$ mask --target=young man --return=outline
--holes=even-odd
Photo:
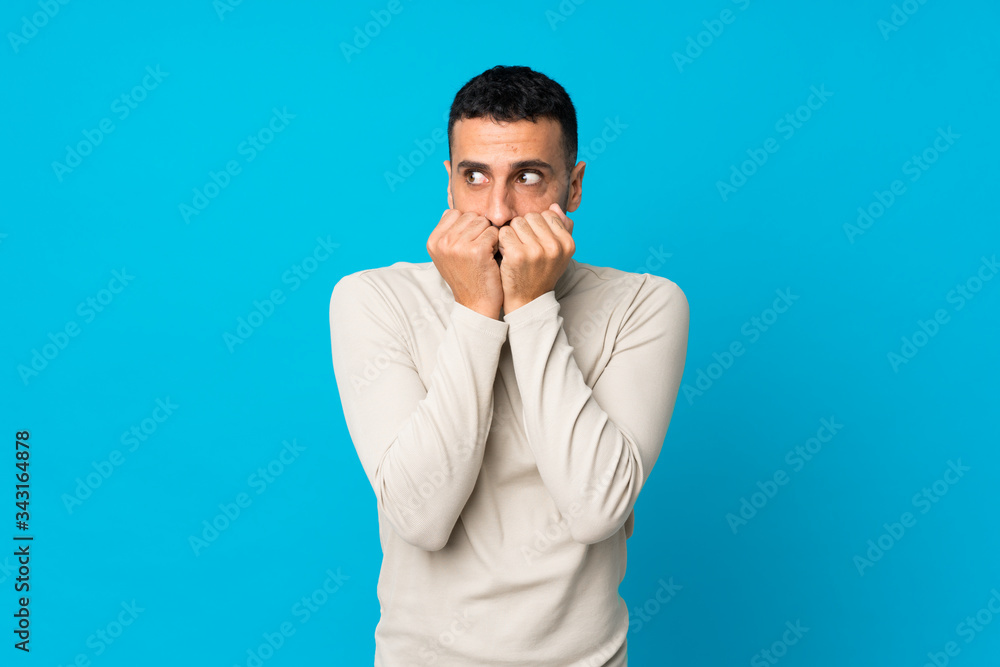
[[[576,163],[577,129],[574,105],[561,85],[530,68],[497,66],[468,81],[455,96],[449,120],[448,208],[426,242],[432,263],[399,263],[346,275],[334,287],[330,306],[333,364],[348,429],[376,497],[383,559],[377,590],[382,616],[375,630],[375,666],[429,665],[626,666],[629,611],[617,590],[626,570],[626,538],[632,534],[635,502],[662,448],[685,362],[689,311],[684,292],[670,279],[584,264],[573,259],[572,221],[565,215],[580,206],[585,162]]]

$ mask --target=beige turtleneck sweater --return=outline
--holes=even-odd
[[[619,667],[627,664],[628,609],[617,591],[626,571],[626,539],[633,533],[633,506],[661,451],[676,399],[685,360],[690,310],[682,289],[666,278],[589,265],[572,259],[554,289],[495,321],[455,302],[452,291],[431,262],[395,264],[348,274],[334,286],[330,307],[333,366],[348,430],[376,499],[383,559],[377,589],[382,616],[374,631],[376,667],[501,665]]]

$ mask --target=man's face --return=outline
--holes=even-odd
[[[580,203],[585,163],[579,162],[571,172],[567,172],[560,124],[555,119],[539,118],[536,123],[525,119],[519,121],[500,123],[484,118],[457,120],[452,129],[452,159],[444,162],[448,175],[448,206],[466,213],[470,211],[485,216],[494,226],[503,227],[514,218],[528,213],[544,211],[555,202],[567,213],[575,210]]]

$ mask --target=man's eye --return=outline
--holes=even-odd
[[[467,183],[478,185],[484,183],[484,178],[481,172],[475,171],[470,171],[466,173],[466,177]],[[483,180],[475,181],[474,179],[470,180],[473,175],[478,175],[483,178]]]
[[[536,172],[524,172],[519,176],[519,182],[528,185],[534,185],[540,182],[542,176]],[[528,179],[526,180],[520,180],[521,179]]]

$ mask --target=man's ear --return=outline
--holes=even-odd
[[[449,208],[454,208],[453,199],[451,188],[451,169],[450,160],[445,160],[443,163],[448,174],[447,196]]]
[[[565,212],[573,212],[579,207],[582,197],[582,184],[586,163],[581,161],[575,166],[570,175],[568,199]]]

